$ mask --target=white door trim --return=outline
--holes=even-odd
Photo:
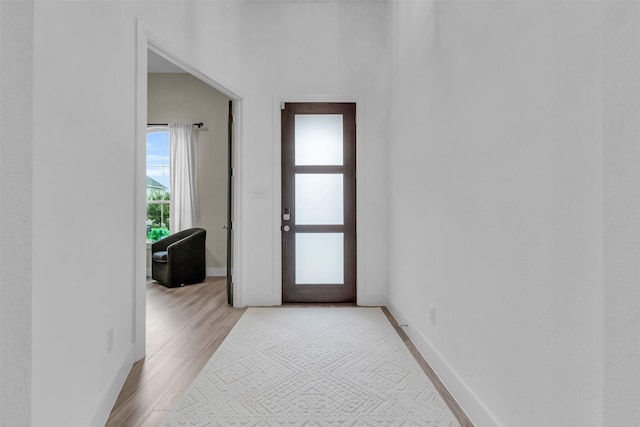
[[[234,306],[242,306],[243,296],[241,261],[244,257],[243,250],[242,225],[243,211],[242,195],[243,157],[242,148],[245,104],[242,96],[238,91],[232,90],[209,72],[205,71],[151,31],[142,21],[137,20],[136,58],[136,122],[134,139],[135,143],[135,221],[133,241],[135,257],[134,270],[134,336],[135,360],[140,360],[145,356],[146,326],[146,254],[145,229],[146,206],[145,200],[147,105],[147,51],[151,50],[232,99],[234,106],[234,139],[233,143],[234,155],[233,163],[234,175],[233,219],[234,229],[233,238]]]
[[[273,166],[274,170],[272,186],[274,190],[272,200],[274,237],[273,242],[273,282],[278,288],[278,302],[282,305],[282,253],[280,233],[282,196],[281,191],[281,104],[292,102],[347,102],[356,104],[356,177],[366,176],[365,167],[364,133],[365,101],[363,96],[347,96],[331,94],[325,95],[307,95],[273,96]],[[366,249],[366,237],[361,228],[364,221],[362,217],[363,210],[359,207],[363,206],[361,197],[364,193],[359,178],[356,183],[356,226],[357,256],[356,269],[357,273],[356,294],[357,305],[380,305],[379,298],[374,300],[367,297],[367,284],[362,278],[365,271]]]

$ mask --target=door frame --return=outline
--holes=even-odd
[[[196,65],[150,30],[142,21],[138,19],[136,30],[136,69],[135,102],[136,100],[134,145],[135,171],[135,214],[133,244],[135,260],[134,264],[133,281],[134,304],[133,308],[134,335],[132,339],[134,346],[134,360],[140,360],[146,356],[146,239],[144,238],[146,229],[146,193],[145,189],[146,163],[147,101],[147,51],[151,50],[230,98],[234,105],[233,142],[234,155],[233,160],[234,179],[233,216],[232,220],[234,225],[232,262],[234,306],[242,306],[241,265],[244,258],[243,247],[240,243],[242,239],[241,221],[243,216],[241,191],[243,164],[242,148],[245,105],[242,95],[237,91],[230,89]]]
[[[361,204],[363,193],[359,178],[365,175],[366,154],[363,148],[365,137],[364,115],[365,107],[364,97],[360,96],[322,95],[292,95],[290,96],[274,96],[273,101],[273,177],[272,186],[274,190],[272,199],[273,219],[272,225],[273,235],[273,281],[274,291],[279,297],[278,305],[281,305],[283,300],[282,279],[282,261],[281,216],[282,196],[281,192],[282,176],[281,107],[286,103],[355,103],[356,107],[356,240],[357,251],[356,264],[356,305],[371,305],[361,297],[366,294],[366,281],[361,277],[365,271],[364,264],[366,257],[366,248],[364,240],[364,234],[361,228],[363,224]]]

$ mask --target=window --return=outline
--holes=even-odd
[[[147,240],[152,242],[169,235],[170,171],[170,142],[169,131],[164,128],[150,128],[147,133],[146,178],[146,220]]]

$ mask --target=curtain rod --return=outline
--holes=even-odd
[[[147,126],[167,126],[170,124],[166,123],[148,123]],[[193,123],[193,126],[198,126],[196,127],[201,128],[204,126],[203,122],[198,122],[200,123]]]

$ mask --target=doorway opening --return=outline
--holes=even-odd
[[[207,230],[205,251],[206,265],[206,276],[227,276],[231,285],[231,241],[232,223],[231,219],[232,181],[230,175],[232,156],[232,138],[233,102],[229,97],[186,72],[175,72],[172,64],[150,51],[149,56],[147,106],[148,115],[146,183],[147,206],[146,215],[146,229],[147,244],[174,233],[186,227],[175,222],[171,212],[186,212],[180,206],[180,198],[176,199],[171,177],[175,177],[178,183],[180,170],[172,171],[173,165],[169,153],[173,153],[171,138],[168,126],[168,122],[180,122],[195,123],[190,133],[192,137],[192,167],[189,171],[191,179],[183,180],[179,189],[190,183],[188,191],[194,197],[188,211],[194,218],[193,226]],[[151,267],[151,254],[147,252],[147,275]],[[228,298],[232,302],[232,293],[229,285]],[[169,204],[179,204],[174,207],[169,208]]]
[[[149,31],[139,21],[138,26],[137,87],[136,94],[137,104],[136,185],[137,189],[135,243],[137,258],[135,272],[134,300],[135,346],[134,360],[139,360],[146,355],[146,318],[147,260],[148,256],[145,243],[147,235],[146,172],[146,145],[147,123],[166,125],[170,122],[183,122],[204,123],[194,131],[196,135],[196,166],[203,174],[197,178],[197,190],[204,194],[202,208],[197,210],[196,225],[207,229],[207,276],[226,276],[227,288],[227,302],[231,305],[239,305],[239,294],[235,289],[234,275],[238,278],[238,235],[235,231],[234,215],[239,214],[239,198],[234,196],[235,189],[239,187],[237,178],[233,176],[233,168],[240,170],[233,156],[236,146],[234,137],[240,133],[236,128],[241,120],[233,120],[241,113],[241,98],[200,71]],[[162,94],[154,89],[161,80],[171,90],[166,80],[180,80],[193,93],[206,93],[209,99],[189,100],[180,104],[175,101],[161,100],[167,93]],[[217,114],[195,114],[193,110],[184,109],[185,104],[210,104],[215,97],[217,105]],[[167,69],[163,71],[158,70],[158,60]],[[153,103],[162,105],[161,109],[153,110]]]

